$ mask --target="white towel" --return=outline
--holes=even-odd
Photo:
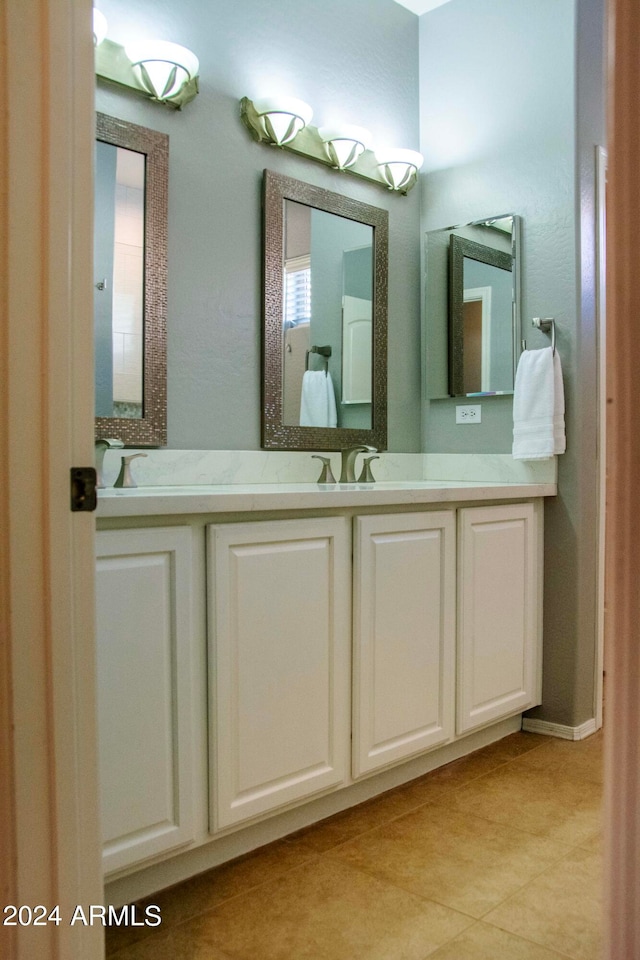
[[[331,375],[322,371],[305,371],[302,383],[300,413],[300,426],[337,427],[337,416],[335,396]]]
[[[546,459],[565,452],[566,446],[564,416],[564,395],[561,362],[558,352],[549,347],[539,350],[526,350],[521,354],[516,373],[513,407],[514,426],[512,458],[528,460]]]

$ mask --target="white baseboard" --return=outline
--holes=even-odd
[[[595,718],[589,720],[576,727],[559,724],[537,719],[523,718],[522,727],[524,731],[575,741],[585,739],[597,731],[597,726]]]

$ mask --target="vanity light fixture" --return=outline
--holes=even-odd
[[[271,143],[278,146],[283,146],[293,141],[297,134],[309,124],[313,115],[313,109],[303,101],[292,97],[266,97],[253,101],[253,107],[261,125],[265,138]]]
[[[323,142],[328,156],[333,166],[340,171],[352,167],[365,150],[369,149],[372,139],[370,132],[362,127],[354,125],[345,125],[341,126],[323,126],[318,129],[318,135]]]
[[[240,102],[240,118],[256,142],[277,146],[332,168],[336,171],[351,174],[401,194],[407,194],[417,181],[417,172],[423,161],[422,156],[414,150],[373,151],[371,134],[365,128],[350,124],[325,125],[318,128],[311,125],[312,108],[302,101],[291,97],[268,97],[252,100],[245,96]]]
[[[406,191],[415,181],[424,161],[423,155],[416,151],[405,149],[388,149],[376,151],[376,158],[383,177],[390,189],[396,191]]]
[[[197,77],[199,69],[199,61],[195,54],[181,45],[168,41],[136,41],[126,45],[125,52],[132,65],[138,81],[151,96],[161,102],[170,101],[178,96],[186,85]]]
[[[105,38],[107,33],[107,19],[101,11],[94,7],[93,10],[93,34],[94,46],[99,46]]]

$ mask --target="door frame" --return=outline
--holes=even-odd
[[[603,146],[596,146],[596,316],[598,363],[597,382],[598,432],[597,436],[598,532],[596,632],[595,683],[594,688],[596,729],[600,729],[603,724],[605,606],[606,467],[606,427],[607,413],[606,390],[606,207],[607,151]]]
[[[5,322],[0,326],[0,566],[0,766],[0,843],[3,903],[60,906],[60,925],[3,927],[3,956],[14,960],[45,959],[98,960],[104,955],[102,925],[69,924],[75,907],[102,903],[95,708],[94,515],[70,512],[70,467],[93,464],[92,210],[86,199],[92,194],[94,122],[94,74],[90,0],[6,0],[0,7],[0,33],[4,39],[0,68],[6,110],[0,118],[0,304]]]

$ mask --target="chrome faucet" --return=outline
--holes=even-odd
[[[125,446],[122,441],[116,438],[100,438],[95,441],[96,478],[96,484],[97,488],[104,488],[103,469],[104,455],[106,450],[112,448],[121,448]]]
[[[341,467],[340,483],[356,483],[355,470],[355,464],[358,453],[363,452],[377,452],[375,447],[364,445],[358,445],[356,446],[342,449],[341,454],[342,458]]]

